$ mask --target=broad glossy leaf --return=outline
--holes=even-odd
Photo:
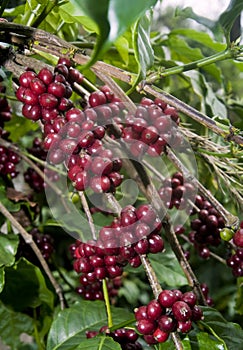
[[[11,266],[15,261],[15,256],[17,251],[19,240],[19,239],[18,235],[10,234],[6,235],[4,234],[0,234],[0,253],[1,251],[0,258],[0,267],[5,266]]]
[[[101,337],[99,337],[88,339],[82,342],[75,350],[98,350],[96,349],[103,350],[120,350],[122,349],[119,343],[114,341],[111,337],[103,336]]]
[[[134,1],[126,0],[100,0],[98,3],[97,0],[72,0],[73,3],[76,4],[77,8],[81,8],[87,16],[91,18],[97,25],[99,29],[99,33],[95,49],[92,56],[91,60],[89,61],[89,65],[93,64],[117,39],[121,35],[139,18],[150,8],[156,4],[157,0],[132,0]]]
[[[202,307],[204,318],[204,320],[199,322],[219,340],[224,344],[226,344],[228,350],[232,350],[241,349],[243,342],[243,331],[241,327],[237,324],[228,321],[216,310],[212,308],[206,307]]]
[[[21,344],[20,337],[21,333],[33,334],[34,328],[33,319],[26,315],[22,313],[16,312],[7,307],[0,301],[0,330],[1,340],[13,350],[17,350]]]
[[[76,303],[68,309],[59,312],[52,325],[49,334],[47,344],[47,350],[70,350],[75,349],[84,341],[86,341],[85,331],[92,330],[98,331],[101,327],[107,324],[107,317],[104,302],[98,301],[82,301],[77,303]],[[116,324],[133,318],[133,315],[124,309],[112,308],[112,313],[113,323]]]
[[[44,303],[51,309],[53,308],[54,296],[52,292],[47,288],[46,284],[45,279],[40,269],[23,258],[21,258],[15,265],[7,268],[5,268],[5,285],[3,290],[1,294],[0,293],[0,298],[5,304],[10,305],[17,311],[21,311],[26,309],[28,307],[36,308],[37,307]]]
[[[169,286],[174,287],[179,287],[185,285],[187,285],[187,280],[175,256],[173,252],[169,246],[166,246],[166,248],[165,252],[158,254],[151,254],[149,255],[149,259],[154,269],[160,283],[164,283]]]
[[[228,44],[229,44],[229,40],[230,32],[235,20],[242,11],[243,9],[243,0],[231,0],[231,1],[226,10],[220,15],[219,22],[223,28],[226,38]]]

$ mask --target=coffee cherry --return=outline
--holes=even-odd
[[[234,235],[233,240],[234,244],[238,247],[243,248],[243,228],[240,228]]]
[[[104,93],[101,91],[96,91],[92,93],[91,93],[89,97],[89,103],[91,107],[94,107],[105,104],[107,101],[106,102],[106,97]]]
[[[182,321],[184,322],[190,319],[192,315],[192,313],[191,309],[188,304],[183,301],[176,301],[172,306],[172,310],[173,314],[178,321]]]
[[[147,306],[146,315],[147,313],[147,318],[154,321],[155,320],[159,318],[163,312],[164,311],[160,304],[157,300],[151,300]]]
[[[40,105],[44,108],[51,109],[55,108],[58,104],[58,99],[53,95],[49,93],[45,93],[39,96],[39,101]],[[35,103],[36,104],[38,101]]]
[[[172,332],[176,329],[177,325],[177,322],[171,317],[167,315],[162,315],[158,320],[158,325],[159,329],[163,331],[164,332],[168,333]]]
[[[234,235],[234,231],[231,229],[226,227],[220,230],[220,236],[222,240],[226,241],[230,241]]]
[[[146,319],[142,319],[137,322],[137,328],[139,332],[140,333],[144,335],[150,334],[154,332],[156,328],[156,323],[151,320]]]
[[[178,321],[178,323],[177,330],[183,333],[186,333],[190,331],[192,327],[192,321],[189,319],[185,321]]]
[[[142,306],[140,307],[134,310],[136,311],[134,312],[136,320],[138,321],[149,318],[147,316],[147,306]]]
[[[60,82],[54,82],[49,85],[48,86],[48,90],[47,88],[48,93],[53,95],[58,98],[60,98],[64,97],[66,93],[66,89],[64,84]]]
[[[166,341],[168,339],[169,335],[169,333],[163,331],[159,328],[157,328],[153,334],[154,340],[155,338],[158,343],[162,343]]]
[[[159,295],[158,300],[161,306],[167,308],[168,308],[172,307],[177,300],[177,298],[174,293],[173,291],[169,290],[163,290]]]
[[[52,83],[53,79],[53,75],[51,71],[50,70],[46,68],[42,68],[38,74],[39,75],[37,75],[39,79],[41,79],[44,83],[44,84],[48,86],[48,85]]]
[[[192,309],[195,306],[197,299],[196,295],[192,292],[186,292],[181,296],[181,300],[188,304]]]
[[[22,73],[19,78],[19,82],[21,86],[26,88],[30,87],[30,82],[34,79],[35,79],[37,75],[36,74],[35,72],[31,71],[27,71],[23,73]]]

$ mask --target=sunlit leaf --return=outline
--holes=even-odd
[[[93,64],[117,39],[121,35],[139,18],[150,8],[156,4],[157,0],[136,0],[132,1],[128,0],[101,0],[98,2],[95,0],[84,0],[80,1],[76,0],[72,0],[72,2],[97,24],[99,30],[99,34],[96,45],[91,60],[89,61],[89,65]]]

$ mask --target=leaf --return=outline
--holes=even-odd
[[[16,311],[21,311],[29,307],[35,308],[39,306],[43,303],[47,305],[51,309],[53,308],[54,298],[53,293],[47,288],[44,276],[38,267],[32,264],[22,257],[14,266],[5,269],[5,285],[3,290],[0,295],[0,299],[7,305],[11,305]]]
[[[205,57],[202,53],[200,48],[194,48],[190,47],[184,39],[174,35],[169,35],[169,36],[168,40],[166,40],[162,43],[164,44],[170,48],[171,52],[171,57],[173,60],[182,62],[183,64],[187,63],[191,63],[194,61],[200,60],[204,58]],[[218,68],[216,64],[209,64],[211,65],[201,67],[201,69],[207,72],[219,82],[221,82],[221,72],[219,68]]]
[[[96,23],[99,29],[99,34],[93,54],[87,65],[91,66],[94,62],[98,60],[101,55],[105,53],[114,42],[139,18],[150,8],[156,4],[157,0],[132,0],[134,1],[126,0],[100,0],[98,3],[97,0],[84,0],[80,1],[76,0],[72,0],[76,7],[81,10]]]
[[[200,32],[196,30],[189,28],[178,28],[180,29],[175,29],[171,31],[171,34],[176,35],[184,36],[192,40],[202,44],[206,47],[207,47],[218,52],[225,50],[226,46],[225,44],[215,41],[214,41],[210,35],[204,32]]]
[[[13,265],[15,261],[15,257],[17,250],[19,242],[19,240],[18,236],[14,234],[10,234],[6,235],[4,234],[0,234],[0,252],[1,250],[0,259],[0,267],[5,266],[9,266]]]
[[[119,343],[114,341],[111,337],[105,336],[101,336],[103,337],[98,337],[92,338],[82,342],[75,350],[116,350],[120,350],[122,349]]]
[[[85,331],[92,330],[98,331],[101,327],[107,324],[107,317],[104,302],[98,301],[82,301],[76,303],[68,309],[59,312],[57,316],[54,320],[49,333],[47,343],[47,350],[71,350],[82,344],[86,341]],[[124,309],[112,308],[112,313],[113,323],[116,324],[130,319],[134,316]]]
[[[11,347],[11,350],[17,350],[20,348],[17,346],[21,345],[20,336],[22,333],[26,333],[30,335],[33,333],[34,329],[33,321],[30,317],[25,314],[14,311],[8,308],[0,301],[0,330],[1,340],[7,345]]]
[[[5,279],[5,274],[4,267],[1,267],[0,270],[0,293],[1,293],[4,287]]]
[[[124,61],[125,65],[128,65],[129,61],[129,43],[127,39],[123,36],[122,36],[118,38],[114,44],[119,54],[123,61]]]
[[[178,287],[182,286],[187,285],[187,280],[175,256],[173,252],[169,246],[166,246],[166,248],[165,252],[158,254],[151,254],[149,255],[149,259],[154,269],[158,279],[160,283],[164,283],[169,286],[173,287],[177,286]]]
[[[229,44],[230,46],[230,32],[233,25],[236,19],[240,14],[243,9],[243,0],[231,0],[231,1],[226,10],[221,14],[219,18],[219,22],[221,25],[224,31],[228,46]]]
[[[133,44],[134,48],[135,58],[138,64],[139,70],[136,79],[128,93],[131,93],[139,82],[146,77],[147,71],[153,65],[154,61],[154,52],[150,40],[150,27],[152,15],[151,11],[147,11],[147,12],[142,18],[138,20],[134,27],[132,32],[133,36]]]
[[[19,141],[21,137],[25,136],[29,131],[36,131],[39,127],[38,123],[33,122],[23,117],[13,116],[11,120],[9,122],[5,123],[4,127],[6,130],[10,132],[10,138],[13,142],[17,142]]]
[[[19,211],[21,207],[19,203],[14,203],[7,198],[5,185],[0,185],[0,200],[3,205],[11,212],[17,212]]]
[[[224,348],[221,342],[213,337],[209,334],[205,332],[190,332],[188,336],[189,336],[191,347],[192,350],[204,349],[217,350],[224,350]]]
[[[237,279],[237,285],[238,287],[237,292],[236,307],[236,311],[241,315],[243,315],[243,277]]]
[[[243,331],[239,325],[234,323],[228,322],[224,318],[218,311],[212,308],[206,307],[201,307],[204,315],[204,320],[200,322],[203,326],[213,334],[216,338],[222,342],[222,344],[226,344],[228,350],[233,350],[240,349],[243,343]]]

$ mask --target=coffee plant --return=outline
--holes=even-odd
[[[243,1],[232,0],[215,22],[197,15],[192,8],[180,9],[164,8],[163,2],[139,0],[69,0],[52,1],[26,0],[20,1],[2,1],[0,7],[0,281],[0,348],[16,350],[116,350],[211,349],[238,350],[242,348],[243,282],[243,151],[242,64],[243,50],[240,38],[240,15],[243,8]],[[188,26],[188,18],[194,21],[192,28]]]

